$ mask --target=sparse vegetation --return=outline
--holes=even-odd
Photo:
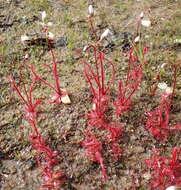
[[[181,20],[180,11],[181,5],[179,1],[165,1],[161,2],[148,0],[138,1],[127,0],[121,2],[114,0],[88,1],[20,0],[0,1],[0,125],[0,189],[7,190],[57,189],[68,190],[145,190],[150,189],[159,190],[172,189],[181,186],[180,146],[181,120],[181,43],[180,28],[179,24]],[[66,97],[70,95],[69,104],[50,104],[49,98],[54,90],[54,102],[64,103]]]

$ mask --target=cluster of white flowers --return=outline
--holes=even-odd
[[[41,25],[45,28],[52,26],[53,24],[54,23],[50,22],[45,23],[45,19],[47,16],[46,11],[39,12],[41,13],[41,18],[42,22],[40,22],[40,26]],[[29,40],[31,39],[26,35],[22,35],[21,38],[21,42],[24,43]],[[54,39],[54,34],[53,33],[48,31],[46,34],[49,39]]]

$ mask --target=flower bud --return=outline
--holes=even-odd
[[[94,10],[92,5],[89,5],[88,10],[88,15],[91,16],[89,17],[94,16]]]
[[[109,28],[108,30],[107,28],[102,34],[100,38],[100,42],[101,41],[105,38],[107,37],[110,32]]]
[[[142,13],[141,11],[140,18],[141,19],[143,19],[144,15],[143,11]]]
[[[41,13],[42,21],[44,22],[45,19],[47,15],[46,16],[46,11],[42,11]]]
[[[48,35],[47,35],[49,39],[54,39],[54,34],[50,32],[48,32]]]
[[[136,43],[140,41],[140,36],[137,36],[134,41]]]

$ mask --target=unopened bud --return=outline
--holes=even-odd
[[[44,22],[45,19],[47,15],[46,16],[46,11],[42,11],[41,13],[42,21]]]
[[[49,39],[54,39],[54,34],[50,32],[48,32],[48,35],[47,35]]]
[[[94,16],[94,10],[92,5],[89,5],[88,10],[88,15],[91,16],[89,17]]]
[[[136,43],[140,41],[140,36],[137,36],[134,41]]]
[[[141,11],[140,18],[141,19],[143,19],[144,15],[143,11],[142,13]]]
[[[109,28],[108,30],[107,28],[102,34],[100,38],[100,42],[101,41],[105,38],[107,37],[110,32]]]
[[[29,59],[29,55],[27,53],[24,57],[25,59]]]

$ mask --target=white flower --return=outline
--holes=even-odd
[[[166,83],[164,82],[160,82],[162,83],[158,83],[158,88],[163,89],[161,90],[166,90],[167,86],[168,87]]]
[[[177,187],[173,186],[170,186],[165,189],[166,190],[177,190]]]
[[[51,22],[49,22],[45,25],[49,26],[53,26],[53,23]]]
[[[50,32],[49,31],[47,35],[49,39],[54,39],[54,34]]]
[[[171,94],[173,92],[173,88],[171,87],[167,87],[165,90],[165,91],[167,94]]]
[[[87,50],[88,46],[87,45],[83,47],[83,52],[85,52]]]
[[[21,42],[24,43],[24,42],[29,40],[29,37],[26,35],[22,35],[21,38]]]
[[[42,19],[43,23],[46,17],[47,16],[46,11],[42,11],[41,14]]]
[[[143,11],[142,13],[141,11],[140,18],[141,19],[143,19],[144,15]]]
[[[134,41],[136,43],[140,41],[140,36],[137,36]]]
[[[93,16],[94,14],[94,10],[92,5],[89,5],[88,10],[88,14],[89,16]]]
[[[141,20],[141,24],[146,27],[150,27],[151,25],[151,21],[149,20]]]
[[[100,38],[100,42],[101,41],[105,38],[107,37],[110,32],[109,28],[108,30],[107,28],[102,34]]]
[[[23,57],[26,59],[30,58],[29,57],[29,55],[27,54]]]
[[[167,85],[165,82],[160,82],[162,83],[158,83],[158,88],[159,88],[164,91],[165,91],[166,94],[171,94],[173,92],[173,88],[168,86]]]

